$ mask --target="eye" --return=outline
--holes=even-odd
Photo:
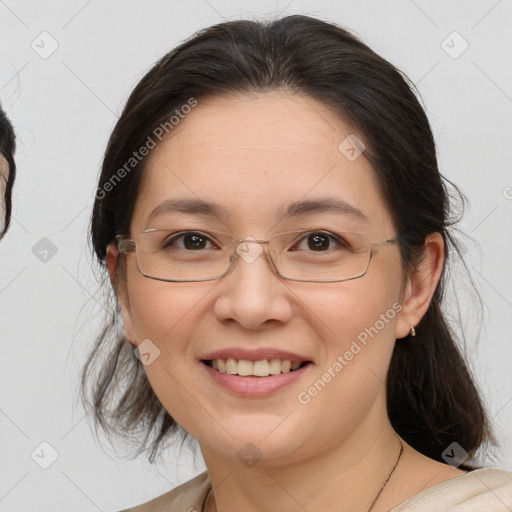
[[[170,237],[163,241],[162,246],[163,249],[172,248],[183,249],[193,251],[197,251],[199,250],[213,248],[213,246],[209,237],[202,233],[198,232],[194,232],[184,232]]]
[[[293,246],[292,250],[305,250],[310,251],[323,252],[337,248],[345,249],[349,247],[347,243],[339,237],[333,234],[321,231],[309,233],[301,239],[298,243]]]

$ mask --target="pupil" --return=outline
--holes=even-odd
[[[317,234],[309,237],[308,242],[309,248],[313,250],[317,250],[328,249],[329,244],[329,240],[327,236],[319,234]]]
[[[188,249],[199,249],[204,248],[206,242],[205,238],[200,236],[196,234],[191,234],[193,235],[186,235],[184,238],[184,246]]]

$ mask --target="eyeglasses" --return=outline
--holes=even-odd
[[[247,263],[252,263],[260,256],[265,245],[270,263],[280,277],[290,280],[309,282],[337,282],[360,278],[366,274],[373,255],[390,244],[397,242],[397,238],[374,243],[365,243],[355,247],[339,235],[324,230],[304,231],[294,231],[277,234],[266,240],[258,240],[251,237],[240,239],[235,238],[229,233],[218,231],[207,233],[193,230],[181,231],[170,229],[148,229],[131,238],[120,236],[116,237],[120,253],[135,253],[139,272],[147,278],[170,282],[183,282],[215,280],[224,276],[232,269],[237,259],[242,259]]]

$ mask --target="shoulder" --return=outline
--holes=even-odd
[[[121,512],[202,512],[206,497],[211,488],[210,480],[207,471],[204,472],[173,489],[167,493],[156,498],[146,503],[140,505],[133,508],[127,509]]]
[[[488,512],[499,512],[512,509],[512,473],[497,469],[485,468],[471,471],[460,476],[446,480],[424,490],[393,508],[391,512],[430,512],[434,510],[438,512],[447,512],[461,510],[459,506],[464,505],[466,510],[484,510]]]

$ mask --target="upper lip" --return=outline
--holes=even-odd
[[[281,360],[300,361],[312,361],[308,358],[288,351],[281,350],[274,348],[246,349],[244,348],[228,348],[208,353],[199,359],[204,360],[225,359],[232,358],[238,360],[244,360],[255,361],[277,359]]]

